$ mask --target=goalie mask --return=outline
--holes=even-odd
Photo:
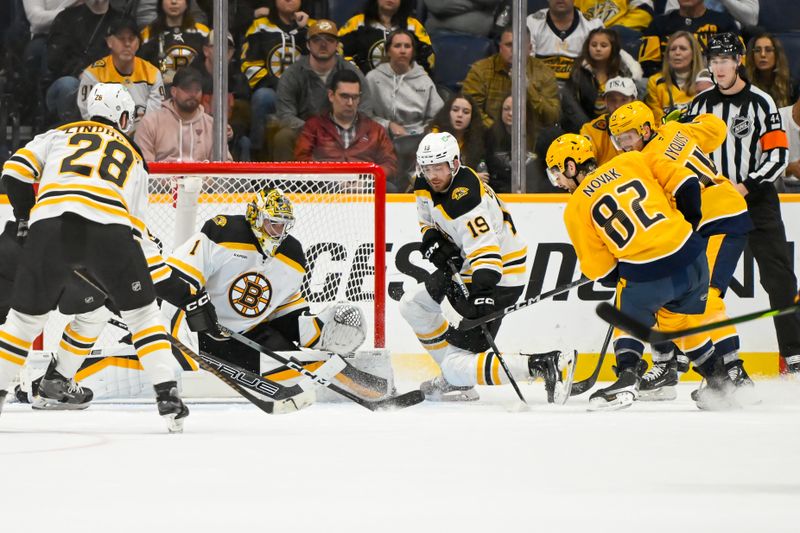
[[[257,193],[256,198],[247,205],[246,217],[264,253],[270,256],[274,255],[277,249],[288,235],[295,221],[291,202],[279,188],[267,188]]]
[[[125,134],[132,128],[135,114],[135,102],[126,88],[119,84],[98,83],[92,87],[88,98],[87,109],[89,117],[99,117],[108,120]],[[122,122],[125,122],[124,128]]]

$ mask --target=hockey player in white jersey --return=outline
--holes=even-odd
[[[92,89],[88,104],[91,120],[67,124],[38,136],[13,155],[3,167],[3,177],[21,234],[29,227],[15,279],[7,321],[0,328],[0,394],[4,400],[8,384],[24,363],[33,340],[43,328],[49,312],[57,307],[67,279],[79,269],[92,276],[113,301],[130,329],[139,360],[154,385],[159,413],[167,419],[170,431],[180,431],[189,411],[178,395],[172,358],[164,320],[156,304],[154,286],[142,248],[135,240],[134,229],[140,227],[147,204],[147,172],[141,155],[124,133],[130,126],[134,110],[133,100],[122,86],[99,84]],[[39,183],[38,196],[34,196],[33,183]]]
[[[259,353],[239,342],[219,335],[216,322],[274,350],[296,350],[300,348],[312,348],[342,354],[349,354],[361,346],[366,336],[366,321],[362,310],[356,306],[342,303],[329,305],[317,315],[312,314],[300,288],[306,273],[306,257],[301,243],[289,233],[295,221],[293,207],[287,196],[278,188],[267,188],[260,191],[248,205],[246,215],[219,215],[206,222],[200,231],[176,249],[167,260],[168,267],[188,283],[180,284],[160,283],[157,287],[158,296],[179,307],[171,314],[171,334],[183,339],[189,330],[197,332],[200,349],[256,373],[261,372]]]
[[[421,141],[417,153],[419,173],[414,185],[419,223],[422,234],[421,252],[437,269],[427,280],[404,294],[400,302],[401,314],[411,326],[421,343],[441,367],[442,375],[422,384],[421,389],[429,400],[478,400],[474,385],[501,385],[509,382],[480,328],[461,332],[452,327],[442,313],[442,303],[446,295],[456,310],[464,316],[479,317],[516,302],[521,295],[526,281],[526,244],[517,233],[512,217],[490,187],[482,183],[473,170],[461,164],[459,147],[455,138],[447,133],[430,133]],[[575,351],[565,350],[525,356],[510,356],[506,360],[516,381],[543,377],[549,402],[568,393],[562,380],[562,371],[574,363]],[[453,286],[452,262],[469,288],[469,302],[464,300]],[[501,320],[488,323],[490,333],[496,336]]]

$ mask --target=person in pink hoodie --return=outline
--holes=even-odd
[[[211,161],[213,141],[213,118],[205,112],[201,104],[202,92],[202,77],[198,71],[190,67],[184,67],[177,72],[170,89],[171,99],[165,102],[160,110],[146,114],[137,128],[134,138],[141,150],[147,162],[160,161]],[[226,160],[232,160],[230,153],[226,147]]]

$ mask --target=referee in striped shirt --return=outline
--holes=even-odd
[[[690,116],[709,112],[724,120],[728,126],[728,135],[723,144],[711,155],[722,174],[728,177],[746,200],[755,229],[749,234],[748,243],[758,265],[760,273],[760,281],[767,293],[772,307],[786,307],[792,305],[798,290],[774,181],[783,173],[788,161],[788,141],[777,106],[769,95],[741,77],[741,60],[744,54],[743,45],[733,33],[721,33],[710,38],[707,50],[709,64],[716,86],[701,93],[695,97],[689,109]],[[780,353],[791,372],[800,372],[800,318],[795,314],[774,319]]]

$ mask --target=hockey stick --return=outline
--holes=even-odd
[[[800,304],[795,304],[789,307],[765,310],[747,314],[682,330],[668,332],[660,331],[648,327],[622,312],[607,302],[598,304],[596,311],[599,317],[616,327],[648,343],[658,343],[709,331],[728,326],[760,319],[780,316],[800,311]]]
[[[326,387],[360,405],[372,411],[391,409],[398,409],[416,405],[424,400],[424,394],[419,390],[414,390],[404,394],[382,400],[366,400],[333,383],[328,379],[305,369],[300,361],[293,358],[288,359],[239,333],[233,331],[218,324],[218,329],[222,334],[230,337],[253,349],[270,357],[290,368],[307,377],[312,381]],[[341,360],[339,355],[333,354],[331,359],[337,358]]]
[[[484,322],[480,324],[483,334],[493,351],[495,356],[503,369],[516,393],[523,404],[527,404],[527,402],[511,373],[505,361],[502,357],[499,350],[496,345],[495,341]],[[449,259],[447,263],[460,290],[464,297],[469,300],[469,291],[454,263]]]
[[[170,335],[170,341],[180,350],[194,359],[202,369],[214,375],[225,383],[261,410],[270,414],[284,414],[299,410],[312,404],[315,400],[315,396],[312,391],[305,390],[299,384],[288,387],[263,378],[256,374],[201,351],[198,355],[178,339]],[[127,325],[111,317],[107,322],[116,327],[129,331]],[[270,400],[263,400],[253,394],[266,397]]]
[[[573,384],[570,396],[580,395],[593,387],[597,380],[611,339],[613,334],[614,326],[610,325],[602,346],[597,365],[591,376],[589,378]]]
[[[472,319],[464,318],[458,325],[458,330],[468,330],[479,326],[503,317],[518,310],[525,308],[541,301],[567,292],[573,289],[594,281],[582,276],[581,278],[556,288],[552,290],[527,299],[493,312],[482,317]]]

